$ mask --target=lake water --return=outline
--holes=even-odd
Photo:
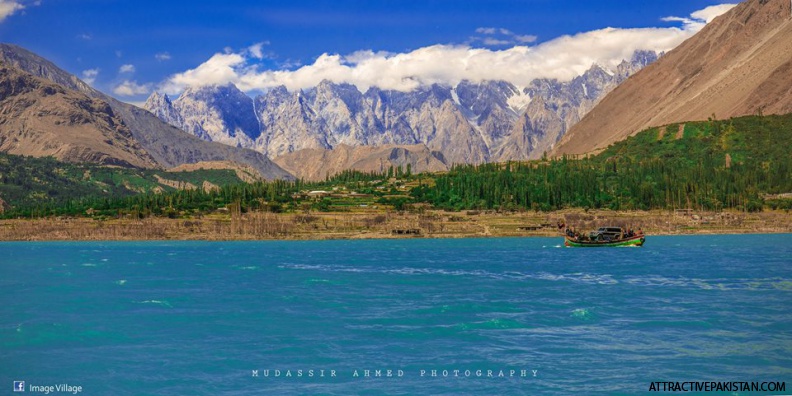
[[[644,248],[578,249],[561,247],[562,238],[434,239],[343,241],[0,243],[0,393],[10,395],[13,381],[25,381],[27,386],[80,385],[85,395],[410,394],[646,394],[655,381],[784,381],[789,394],[792,377],[792,234],[776,235],[649,237]]]

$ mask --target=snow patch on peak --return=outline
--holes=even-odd
[[[529,93],[525,93],[523,89],[519,89],[515,94],[511,96],[507,99],[507,103],[510,109],[516,113],[519,113],[531,102],[532,98]]]
[[[611,70],[607,67],[601,65],[597,63],[594,65],[597,67],[607,74],[612,77],[615,75],[615,72]]]
[[[452,88],[450,92],[453,100],[454,102],[457,106],[461,106],[461,103],[458,95],[456,91],[456,88]]]

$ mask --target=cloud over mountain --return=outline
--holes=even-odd
[[[323,80],[353,84],[363,91],[372,86],[401,91],[411,91],[423,86],[434,84],[454,86],[461,81],[505,80],[521,87],[538,78],[551,78],[567,81],[581,74],[595,63],[611,68],[637,50],[668,51],[696,33],[709,21],[735,5],[723,4],[696,11],[686,18],[667,17],[662,20],[683,22],[681,27],[619,28],[607,28],[560,37],[534,46],[518,45],[502,50],[473,47],[469,45],[433,45],[402,53],[377,52],[366,50],[344,56],[337,54],[322,54],[313,63],[294,70],[263,70],[257,62],[262,56],[260,44],[238,52],[217,53],[197,67],[171,76],[159,87],[166,92],[176,94],[188,87],[233,83],[243,91],[266,90],[283,84],[291,91],[315,86]],[[534,37],[518,35],[500,28],[485,28],[476,29],[484,38],[477,41],[503,44],[499,36],[530,42]]]
[[[94,83],[98,75],[100,70],[97,68],[92,69],[82,70],[82,80],[86,82],[86,83],[90,85]]]
[[[131,96],[147,94],[151,93],[151,84],[139,84],[135,81],[125,80],[113,89],[113,93],[120,96]]]
[[[698,31],[705,25],[710,22],[716,17],[723,14],[738,4],[721,4],[707,7],[701,10],[691,13],[690,18],[671,16],[662,18],[661,20],[669,22],[682,22],[687,29]]]

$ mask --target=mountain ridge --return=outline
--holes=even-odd
[[[606,93],[635,72],[658,58],[653,51],[637,51],[630,60],[625,60],[611,72],[595,64],[580,76],[568,82],[540,78],[522,89],[504,81],[462,82],[454,87],[431,85],[409,92],[387,90],[371,87],[363,92],[353,85],[344,83],[338,84],[325,80],[313,88],[291,92],[284,87],[276,87],[252,99],[254,113],[259,125],[259,132],[250,132],[251,116],[241,110],[250,106],[231,106],[222,102],[225,97],[241,103],[243,93],[232,85],[188,88],[173,102],[155,91],[143,106],[164,121],[202,138],[252,148],[273,158],[304,149],[332,149],[339,145],[358,146],[403,146],[424,145],[432,152],[441,152],[448,163],[473,163],[538,158],[545,152]],[[236,129],[239,119],[247,119],[247,128]]]
[[[159,168],[157,162],[132,136],[131,132],[107,102],[65,88],[48,80],[32,75],[0,60],[0,150],[11,154],[35,156],[51,156],[59,160],[76,163],[85,162],[126,167]]]
[[[130,131],[133,137],[161,167],[169,168],[188,163],[226,160],[252,166],[267,178],[275,179],[292,177],[262,154],[254,151],[211,142],[207,142],[166,123],[147,111],[126,103],[121,102],[93,88],[78,78],[64,71],[51,62],[21,47],[12,44],[0,43],[0,60],[31,74],[48,80],[63,87],[106,102]]]
[[[722,118],[754,114],[782,114],[792,112],[792,11],[788,0],[747,0],[710,22],[699,32],[669,52],[659,60],[637,73],[614,90],[565,135],[553,151],[555,155],[568,154],[580,154],[601,150],[609,144],[650,127],[680,122]]]

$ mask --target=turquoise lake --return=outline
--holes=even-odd
[[[37,386],[65,384],[82,387],[82,395],[293,395],[309,394],[494,395],[647,394],[653,381],[784,381],[788,395],[792,379],[792,234],[648,237],[644,248],[562,249],[562,238],[445,239],[228,242],[74,242],[0,243],[0,394],[11,394],[14,380]]]

